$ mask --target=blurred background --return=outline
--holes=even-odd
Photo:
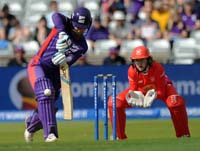
[[[93,22],[91,29],[86,38],[89,46],[89,48],[86,59],[92,64],[101,65],[104,63],[104,58],[110,55],[109,50],[112,47],[118,47],[119,51],[118,54],[121,55],[129,64],[129,56],[134,46],[143,44],[149,47],[154,59],[166,64],[168,63],[177,64],[192,64],[199,61],[200,49],[200,0],[55,0],[0,0],[0,66],[7,66],[8,62],[15,54],[13,50],[13,45],[19,45],[23,47],[25,52],[24,54],[27,61],[36,53],[53,26],[51,19],[52,13],[58,11],[69,17],[73,11],[78,6],[82,6],[86,7],[92,12]]]

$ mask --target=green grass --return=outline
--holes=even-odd
[[[103,141],[103,124],[101,121],[100,137],[100,141],[94,141],[94,125],[93,121],[72,121],[58,122],[59,134],[59,141],[52,143],[44,143],[42,136],[42,131],[37,132],[34,138],[34,142],[30,143],[25,143],[23,138],[24,126],[24,122],[16,123],[0,123],[0,151],[47,151],[68,151],[66,150],[75,151],[134,151],[188,151],[186,150],[195,151],[200,151],[200,128],[199,130],[200,123],[200,119],[190,119],[189,122],[192,138],[185,138],[177,139],[172,125],[171,120],[127,120],[127,127],[126,131],[128,136],[128,140],[118,141]],[[110,127],[109,132],[110,134]]]

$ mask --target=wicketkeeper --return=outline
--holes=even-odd
[[[139,107],[146,108],[150,107],[155,99],[162,100],[168,108],[170,112],[172,121],[176,132],[176,137],[190,137],[190,132],[188,126],[188,118],[186,110],[185,101],[177,92],[174,87],[172,82],[167,76],[161,64],[153,60],[149,52],[148,48],[143,46],[139,46],[134,48],[130,58],[131,58],[132,62],[128,70],[128,78],[130,87],[117,95],[117,99],[116,103],[117,109],[117,135],[118,139],[126,139],[127,135],[125,133],[126,122],[126,118],[125,109],[132,107]],[[112,124],[112,97],[109,97],[108,104],[109,111],[111,124]]]
[[[33,140],[33,136],[35,132],[43,128],[45,142],[52,142],[56,141],[58,137],[57,124],[55,112],[55,103],[60,93],[60,82],[59,65],[65,62],[70,66],[87,51],[88,47],[84,36],[85,36],[89,29],[91,25],[92,21],[91,15],[89,10],[83,7],[81,7],[76,9],[71,16],[71,19],[59,13],[53,14],[52,18],[55,26],[43,44],[38,52],[31,60],[28,67],[28,74],[30,82],[35,93],[36,98],[38,106],[38,109],[30,116],[26,120],[26,124],[27,126],[24,135],[26,142],[30,142]]]

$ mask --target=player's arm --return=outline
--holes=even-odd
[[[56,45],[56,49],[61,52],[63,52],[67,51],[68,48],[72,45],[72,41],[69,35],[67,34],[66,29],[68,27],[69,21],[68,21],[69,19],[65,16],[59,13],[54,13],[52,16],[52,18],[54,25],[57,30],[59,35],[58,38]]]
[[[52,61],[54,65],[59,65],[64,63],[68,60],[67,59],[66,53],[69,54],[68,51],[69,51],[73,44],[71,40],[68,35],[64,32],[60,32],[59,35],[59,36],[56,43],[56,49],[59,51],[55,53],[52,57]]]
[[[52,17],[52,19],[56,29],[57,29],[59,33],[58,38],[56,44],[56,49],[59,51],[52,56],[52,60],[53,64],[58,65],[59,65],[66,62],[67,60],[66,56],[66,52],[69,50],[73,43],[68,34],[65,32],[67,23],[66,19],[68,19],[65,16],[59,13],[54,13]]]
[[[56,14],[55,12],[52,16],[52,20],[56,29],[59,31],[57,32],[65,32],[66,28],[67,20],[66,16],[65,16],[61,14],[56,12]]]
[[[130,87],[129,85],[129,90],[127,94],[126,95],[126,99],[129,105],[134,106],[141,107],[143,106],[144,96],[142,92],[137,90],[137,83],[138,79],[137,78],[137,74],[132,67],[131,65],[128,70],[128,79],[129,83]]]
[[[157,64],[156,71],[157,69],[156,76],[156,85],[157,99],[163,99],[165,94],[164,93],[166,84],[165,81],[166,83],[165,77],[165,73],[164,69],[161,64]]]
[[[130,90],[134,90],[133,91],[137,90],[137,81],[138,81],[136,73],[131,65],[128,70],[128,76],[129,86]]]
[[[84,54],[85,54],[88,48],[87,45],[86,41],[85,40],[83,41],[78,42],[78,44],[73,44],[68,51],[67,51],[63,53],[58,52],[53,56],[52,61],[55,65],[57,65],[61,64],[65,62],[67,62],[67,63],[69,66],[76,62],[78,59],[79,58]]]

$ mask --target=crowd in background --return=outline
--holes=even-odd
[[[91,47],[92,51],[95,51],[95,42],[102,39],[113,39],[117,43],[116,47],[109,50],[108,57],[101,63],[108,65],[121,65],[126,64],[126,59],[119,55],[119,49],[123,40],[130,39],[142,39],[144,43],[162,38],[169,40],[172,47],[174,41],[179,38],[185,38],[190,37],[190,33],[195,30],[200,30],[200,0],[99,0],[100,13],[93,13],[93,23],[87,35],[87,41]],[[49,9],[48,13],[42,15],[35,26],[30,26],[23,22],[21,18],[17,18],[14,14],[10,14],[9,5],[5,4],[1,9],[0,14],[0,42],[5,40],[11,42],[14,46],[14,48],[20,47],[21,43],[32,40],[36,41],[39,47],[41,45],[51,30],[53,26],[51,19],[53,12],[59,11],[58,5],[58,1],[51,1],[49,4]],[[80,59],[88,59],[86,55]],[[92,65],[86,60],[86,65]],[[84,66],[84,63],[80,64]]]

